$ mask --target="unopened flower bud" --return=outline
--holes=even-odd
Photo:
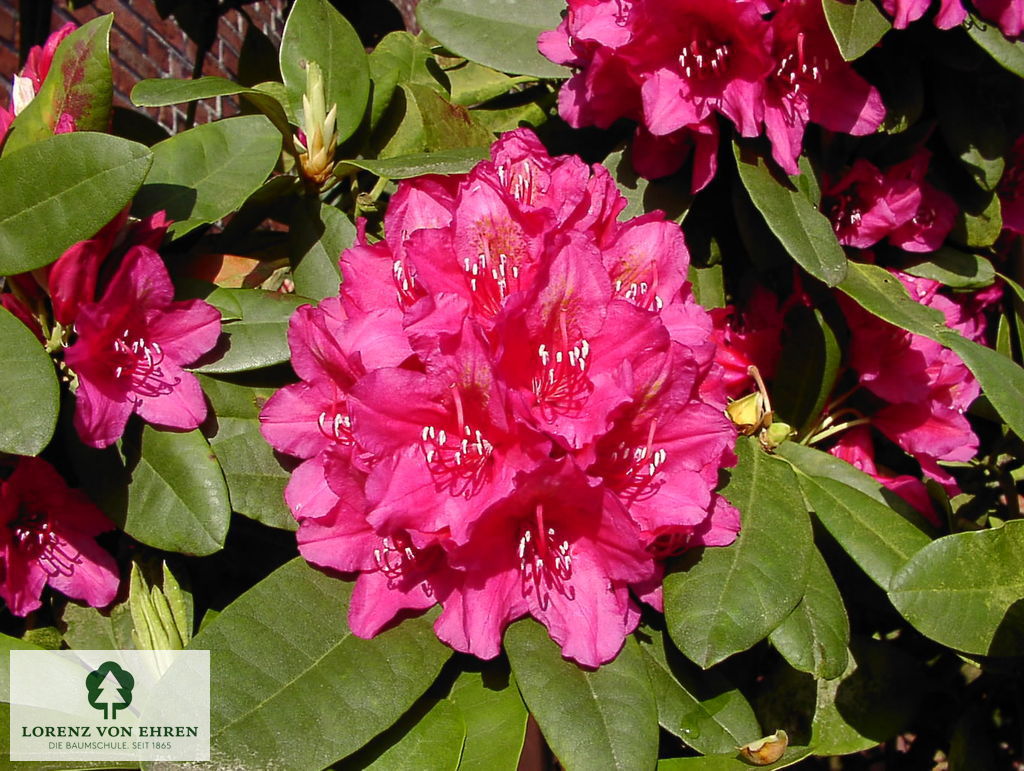
[[[729,417],[743,435],[751,436],[772,423],[772,414],[766,410],[765,399],[760,392],[755,392],[728,404],[726,410]]]
[[[315,61],[308,61],[307,66],[307,86],[302,98],[304,117],[304,130],[297,132],[296,144],[301,153],[299,158],[303,176],[320,187],[331,177],[334,167],[334,159],[337,142],[336,123],[337,106],[333,105],[327,110],[322,71]]]
[[[781,422],[773,422],[762,430],[759,436],[759,440],[763,448],[768,452],[773,452],[783,443],[789,439],[795,432],[793,428],[788,424]]]
[[[738,749],[743,758],[754,765],[768,765],[780,759],[788,746],[788,736],[784,730],[778,730],[773,734],[749,743]]]

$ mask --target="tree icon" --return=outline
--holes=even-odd
[[[105,719],[116,718],[117,710],[122,709],[130,705],[132,700],[132,692],[135,682],[133,676],[113,661],[107,661],[86,676],[86,683],[89,704],[99,710],[103,710]]]

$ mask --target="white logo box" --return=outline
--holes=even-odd
[[[207,761],[210,753],[210,651],[155,651],[97,650],[37,651],[11,650],[10,655],[10,761],[128,761],[151,760],[174,761]]]

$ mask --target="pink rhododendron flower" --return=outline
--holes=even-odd
[[[778,298],[770,291],[758,285],[740,312],[734,305],[709,311],[714,325],[713,338],[716,344],[716,360],[724,372],[723,381],[728,395],[732,398],[737,398],[750,390],[754,382],[749,373],[749,367],[756,366],[764,379],[769,380],[773,378],[781,349],[781,338],[787,307],[780,308]]]
[[[886,237],[891,244],[907,251],[928,252],[937,250],[952,229],[958,208],[950,196],[924,180],[930,160],[930,153],[922,149],[907,160],[883,172],[864,158],[858,158],[847,173],[823,189],[822,208],[830,218],[840,244],[866,249]]]
[[[981,390],[972,373],[954,352],[929,339],[903,330],[873,316],[851,302],[844,300],[843,305],[851,332],[850,365],[857,371],[860,383],[869,391],[887,403],[869,416],[871,424],[920,463],[925,474],[943,484],[952,495],[958,491],[952,476],[938,466],[939,461],[966,461],[975,456],[979,442],[964,414]],[[948,326],[971,335],[977,335],[976,319],[963,319],[961,306],[938,293],[939,283],[895,272],[915,300],[943,312]]]
[[[717,114],[728,118],[744,136],[757,136],[764,125],[775,159],[790,173],[800,173],[797,164],[806,125],[812,120],[832,130],[861,135],[875,132],[885,115],[878,91],[857,75],[839,53],[819,3],[808,0],[773,3],[732,0],[725,2],[642,0],[607,2],[569,0],[567,15],[557,29],[541,34],[538,47],[548,58],[577,70],[560,92],[560,113],[571,125],[607,127],[623,116],[639,123],[633,149],[634,168],[644,176],[655,177],[673,173],[693,154],[692,190],[700,190],[713,177],[718,139]]]
[[[21,457],[8,478],[0,481],[0,521],[5,527],[6,538],[0,548],[0,564],[3,570],[0,580],[0,594],[13,614],[23,616],[40,607],[43,588],[48,585],[71,598],[82,600],[93,607],[102,607],[113,601],[119,585],[118,570],[114,559],[94,541],[97,534],[114,529],[114,525],[80,491],[69,488],[63,479],[50,464],[40,458]]]
[[[828,27],[821,3],[814,0],[788,0],[772,18],[772,53],[777,64],[766,83],[764,119],[766,133],[772,143],[774,158],[788,174],[799,174],[797,159],[801,152],[804,132],[808,122],[815,122],[831,130],[860,136],[874,133],[885,117],[885,109],[878,91],[857,74],[843,58]]]
[[[1010,39],[1019,38],[1024,30],[1024,0],[974,0],[973,3],[979,14],[983,19],[997,23],[1004,35]]]
[[[169,275],[159,254],[142,245],[130,248],[98,302],[81,303],[75,321],[76,340],[65,352],[65,362],[78,378],[74,424],[83,441],[93,447],[106,447],[122,435],[129,416],[134,412],[148,422],[169,428],[194,429],[206,418],[206,404],[196,377],[182,369],[214,347],[220,332],[220,313],[202,300],[175,302]]]
[[[893,26],[897,29],[905,29],[909,23],[919,20],[933,4],[932,0],[882,0],[882,7],[893,19]],[[966,19],[967,13],[961,0],[940,0],[939,7],[934,19],[935,26],[945,30],[959,25]]]
[[[592,667],[612,659],[639,620],[638,597],[656,603],[663,558],[692,546],[728,544],[739,530],[738,513],[714,492],[720,467],[733,464],[734,429],[723,413],[725,400],[707,313],[694,302],[685,279],[689,259],[679,228],[656,213],[624,223],[617,219],[625,204],[606,170],[570,157],[551,158],[530,131],[507,133],[468,176],[403,181],[385,214],[386,239],[370,245],[365,238],[343,254],[341,296],[295,313],[289,337],[299,382],[270,399],[261,414],[262,433],[275,448],[302,458],[285,496],[299,523],[299,549],[310,562],[358,576],[349,619],[353,632],[371,637],[403,611],[442,605],[436,633],[456,649],[487,658],[498,655],[505,626],[526,614],[541,620],[568,657]]]

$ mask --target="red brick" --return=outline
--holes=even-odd
[[[0,40],[13,43],[17,30],[17,26],[13,12],[6,8],[0,8]]]
[[[123,30],[139,48],[143,47],[145,41],[146,25],[142,18],[130,10],[123,10],[115,16],[115,26]]]

